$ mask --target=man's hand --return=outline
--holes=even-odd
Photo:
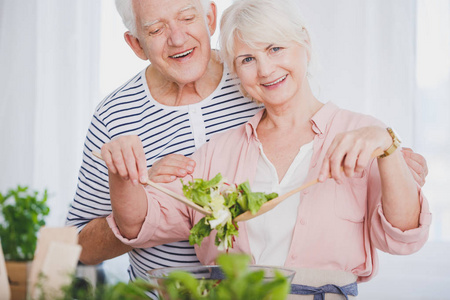
[[[427,174],[428,176],[428,170],[427,163],[425,159],[422,155],[419,154],[414,152],[411,148],[402,148],[402,152],[405,160],[415,180],[420,186],[424,186],[426,179]]]

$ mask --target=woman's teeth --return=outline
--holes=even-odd
[[[182,53],[171,56],[173,58],[177,58],[181,57],[186,56],[194,51],[193,50],[193,49],[186,51]]]
[[[271,86],[276,84],[284,80],[287,76],[286,74],[285,76],[284,76],[281,78],[271,83],[265,84],[261,84],[264,86]]]

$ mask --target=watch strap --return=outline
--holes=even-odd
[[[400,146],[401,142],[399,138],[396,135],[392,128],[388,127],[386,129],[390,135],[393,141],[391,145],[388,149],[384,150],[384,152],[383,154],[379,156],[379,158],[383,158],[388,156],[391,154]]]

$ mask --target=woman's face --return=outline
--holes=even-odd
[[[252,48],[236,38],[235,49],[234,64],[236,72],[240,79],[242,87],[256,100],[261,102],[267,106],[283,105],[301,95],[302,86],[307,83],[306,77],[308,61],[308,54],[306,48],[297,43],[292,42],[281,45],[275,44],[257,44],[257,49]]]

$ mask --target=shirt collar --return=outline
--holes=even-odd
[[[327,125],[334,115],[339,109],[333,102],[328,102],[323,105],[321,109],[314,114],[310,121],[312,125],[312,128],[315,133],[320,135],[326,132]],[[262,109],[251,118],[249,120],[245,125],[245,130],[247,138],[247,141],[249,141],[253,134],[257,139],[256,129],[264,113],[265,109]]]
[[[314,114],[310,121],[312,125],[312,128],[315,133],[320,135],[326,132],[327,125],[335,114],[336,114],[339,109],[335,104],[331,102],[328,102],[323,105],[321,109]]]
[[[247,138],[248,143],[253,134],[257,139],[257,136],[256,129],[265,111],[265,109],[261,109],[260,111],[256,113],[253,117],[249,119],[247,123],[245,125],[245,130]]]

